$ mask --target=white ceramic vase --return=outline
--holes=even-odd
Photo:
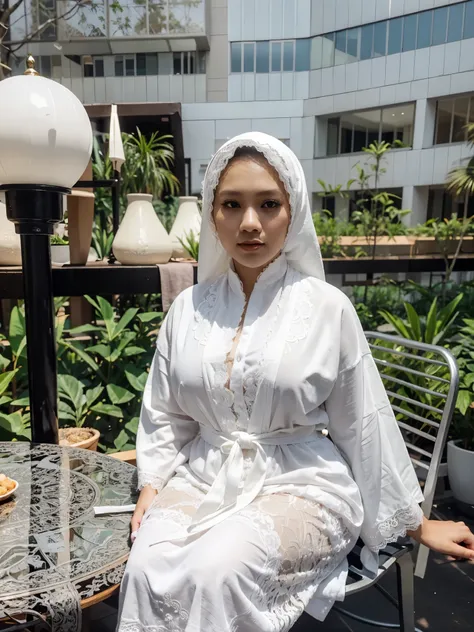
[[[116,236],[113,243],[113,251],[117,260],[124,265],[145,265],[166,263],[170,260],[173,248],[170,237],[157,216],[152,204],[152,195],[144,194],[127,194],[128,206]]]
[[[185,240],[192,230],[196,239],[199,238],[201,227],[201,215],[198,204],[198,198],[194,196],[179,197],[179,209],[170,233],[170,237],[173,244],[172,258],[188,258],[189,255],[178,239]]]
[[[461,441],[449,441],[447,445],[447,452],[448,474],[451,489],[455,498],[459,501],[465,504],[474,506],[474,451],[466,450],[459,445]]]
[[[0,197],[0,265],[12,265],[21,266],[21,244],[20,235],[16,234],[14,223],[7,219],[6,210],[6,206],[3,199]]]

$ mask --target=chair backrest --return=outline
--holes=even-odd
[[[367,339],[387,392],[412,461],[420,479],[423,483],[424,501],[422,506],[425,516],[430,517],[434,497],[450,423],[454,412],[459,382],[459,373],[456,361],[450,351],[442,347],[377,332],[366,332]],[[428,555],[427,547],[419,547],[415,575],[422,577],[425,571]],[[443,468],[442,475],[447,472]]]

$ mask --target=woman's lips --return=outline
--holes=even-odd
[[[250,252],[255,251],[261,248],[265,244],[258,242],[254,242],[256,243],[244,243],[238,244],[239,247],[244,250]]]

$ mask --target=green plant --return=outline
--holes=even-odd
[[[345,256],[345,252],[340,243],[341,236],[350,234],[353,227],[349,222],[345,222],[333,217],[329,211],[323,209],[322,213],[313,213],[313,222],[320,244],[322,256],[325,258],[330,258],[340,256]]]
[[[192,230],[186,234],[185,239],[177,238],[183,247],[190,256],[192,258],[196,261],[198,261],[199,255],[199,238]]]
[[[401,316],[403,312],[403,288],[390,279],[382,277],[377,284],[367,288],[363,286],[356,286],[352,288],[352,299],[357,312],[365,331],[375,331],[386,322],[379,312],[384,309],[395,315]]]
[[[166,196],[161,200],[153,200],[152,204],[161,222],[167,231],[169,233],[176,218],[179,206],[179,198],[172,196]]]
[[[110,188],[103,188],[101,187],[94,190],[94,200],[95,223],[98,229],[106,232],[110,234],[112,231],[112,196]],[[103,142],[99,143],[98,137],[94,136],[93,141],[92,164],[93,174],[94,180],[110,180],[113,175],[113,166],[105,149],[108,138],[107,135],[103,137]]]
[[[52,235],[50,239],[51,246],[52,245],[69,245],[69,241],[67,238],[59,236],[60,235]]]
[[[461,440],[461,445],[464,449],[474,451],[474,319],[464,319],[464,327],[462,327],[457,343],[452,347],[452,351],[456,358],[459,369],[460,385],[456,405],[456,409],[451,426],[451,434],[453,439]]]
[[[150,137],[145,136],[137,127],[136,134],[123,134],[123,139],[125,158],[125,162],[122,168],[122,185],[123,193],[144,193],[151,194],[155,199],[160,199],[164,193],[177,194],[179,190],[179,182],[171,170],[174,160],[174,149],[168,139],[173,138],[169,135],[159,136],[158,132],[154,132]]]
[[[92,239],[92,245],[94,249],[99,260],[103,260],[109,256],[111,252],[114,238],[114,234],[113,233],[101,228],[98,226],[94,226],[93,230]]]

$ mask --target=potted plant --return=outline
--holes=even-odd
[[[56,265],[63,265],[70,262],[70,258],[69,241],[66,236],[61,236],[56,234],[51,236],[51,262]]]
[[[465,319],[457,344],[453,349],[460,370],[460,386],[454,415],[451,427],[451,439],[448,443],[448,475],[452,491],[455,498],[469,513],[474,515],[474,359],[474,319]]]
[[[184,253],[187,253],[188,257],[192,260],[197,262],[199,257],[199,235],[196,235],[192,229],[189,232],[185,234],[183,240],[179,237],[177,238],[182,248]]]
[[[146,138],[137,127],[137,135],[123,134],[125,161],[122,170],[122,179],[123,189],[128,201],[128,206],[121,224],[113,243],[113,252],[119,263],[131,265],[141,265],[167,263],[171,257],[173,249],[172,241],[159,219],[152,204],[153,198],[160,199],[165,191],[175,195],[179,188],[179,182],[171,171],[174,158],[174,148],[168,140],[170,136],[159,136],[157,132]]]
[[[60,424],[59,433],[59,445],[72,446],[96,451],[101,433],[97,430],[85,425],[93,417],[94,405],[100,397],[104,389],[100,387],[85,389],[81,381],[71,375],[58,375],[58,385],[59,403],[58,407]]]

